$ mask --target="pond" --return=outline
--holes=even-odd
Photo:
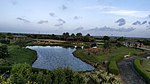
[[[73,56],[72,52],[76,51],[75,50],[74,48],[66,48],[59,46],[28,46],[26,47],[36,51],[37,53],[37,60],[33,63],[32,67],[45,69],[52,70],[59,68],[69,68],[75,71],[85,71],[94,70],[94,67],[88,64]]]

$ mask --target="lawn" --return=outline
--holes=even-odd
[[[20,47],[15,45],[10,45],[12,46],[8,46],[8,51],[10,55],[10,56],[6,58],[6,59],[8,63],[8,64],[13,65],[11,64],[22,63],[27,63],[31,65],[33,65],[31,64],[35,61],[36,57],[36,52],[32,50],[25,48]]]
[[[146,59],[143,59],[142,65],[145,70],[150,74],[150,60]]]
[[[112,47],[109,51],[105,52],[103,52],[102,48],[99,47],[99,50],[94,50],[96,51],[84,49],[83,50],[81,49],[76,50],[74,53],[75,56],[81,59],[96,63],[100,63],[105,61],[109,61],[111,59],[118,60],[124,56],[125,55],[129,54],[130,53],[132,55],[137,55],[142,54],[147,52],[138,49],[125,47]]]

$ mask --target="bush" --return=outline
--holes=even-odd
[[[0,48],[0,58],[4,58],[9,56],[7,46],[5,45],[1,45]]]
[[[10,71],[12,67],[10,66],[0,66],[0,73],[3,73],[7,71]]]
[[[10,44],[10,40],[6,40],[2,39],[4,40],[0,40],[0,43],[5,44]]]
[[[141,63],[143,60],[139,58],[138,58],[134,60],[134,66],[137,72],[146,80],[148,84],[150,83],[150,73],[149,73],[142,67]]]
[[[0,67],[0,70],[8,71],[9,69],[10,73],[10,78],[7,79],[10,79],[11,83],[9,84],[13,83],[11,84],[24,84],[28,83],[30,84],[34,83],[43,84],[83,84],[84,82],[83,77],[82,77],[76,72],[71,71],[73,70],[67,69],[63,69],[59,68],[59,69],[52,71],[48,71],[48,70],[33,68],[32,70],[32,67],[28,64],[24,63],[26,64],[16,64],[11,67],[7,66]],[[6,78],[3,82],[7,82],[8,81],[4,81],[7,80]],[[0,83],[2,83],[1,81]]]
[[[32,69],[30,65],[25,63],[26,64],[16,64],[12,66],[11,73],[11,81],[16,84],[23,84],[27,83],[27,82],[29,79],[31,72]]]
[[[118,75],[119,74],[119,70],[117,64],[117,62],[113,60],[112,59],[109,63],[108,68],[109,73],[114,73],[112,74]]]

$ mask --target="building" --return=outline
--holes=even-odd
[[[13,41],[21,40],[25,40],[29,37],[22,35],[13,35]]]
[[[143,45],[143,43],[136,40],[127,40],[123,42],[124,45],[128,47],[142,47]]]

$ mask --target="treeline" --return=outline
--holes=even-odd
[[[94,40],[94,38],[89,34],[88,34],[84,36],[83,35],[82,33],[78,33],[74,34],[75,33],[70,34],[67,32],[66,32],[61,35],[57,35],[53,34],[49,35],[37,34],[27,34],[28,39],[29,38],[36,39],[52,39],[59,40],[72,41],[78,41],[89,42],[93,42]]]
[[[74,34],[75,33],[70,34],[67,32],[63,33],[62,35],[48,34],[23,34],[9,33],[0,33],[0,42],[5,43],[7,42],[8,44],[10,39],[11,41],[13,39],[15,35],[18,36],[16,35],[20,36],[18,35],[22,36],[25,36],[29,39],[51,39],[58,40],[73,41],[78,41],[89,42],[93,42],[94,40],[94,38],[89,34],[85,35],[85,37],[82,33],[78,33]]]

